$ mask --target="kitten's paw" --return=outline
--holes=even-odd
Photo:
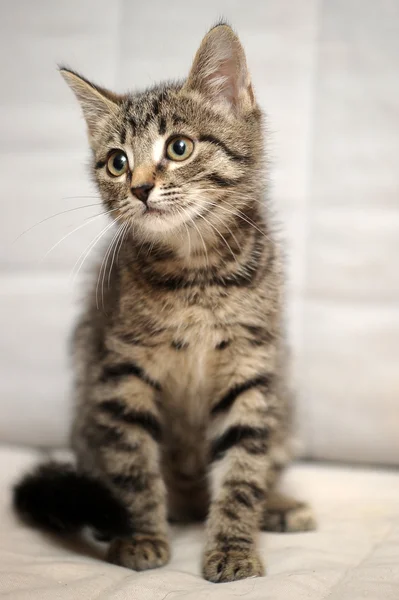
[[[270,509],[265,510],[261,527],[264,530],[274,532],[285,532],[289,533],[311,531],[316,529],[317,525],[315,517],[312,509],[307,503],[296,502],[295,505],[289,506],[274,507]]]
[[[235,549],[226,551],[214,550],[205,553],[203,561],[203,574],[206,579],[215,583],[229,582],[251,577],[256,577],[264,575],[265,571],[262,563],[257,553],[254,549],[239,550]]]
[[[138,534],[128,540],[116,539],[111,544],[108,553],[108,558],[109,562],[135,570],[140,571],[160,567],[166,564],[170,558],[170,547],[166,537],[158,537]]]

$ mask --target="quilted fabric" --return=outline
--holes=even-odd
[[[261,551],[267,562],[268,572],[266,577],[219,585],[206,582],[200,577],[199,568],[203,537],[202,527],[175,528],[172,532],[173,556],[171,563],[162,569],[138,573],[100,561],[101,551],[88,545],[61,544],[21,525],[11,512],[9,503],[11,483],[40,458],[38,453],[4,447],[0,451],[0,596],[16,600],[200,600],[230,600],[235,597],[250,600],[361,600],[397,600],[399,596],[399,474],[395,472],[303,464],[293,468],[286,478],[285,487],[314,504],[319,522],[319,531],[300,534],[261,534]]]

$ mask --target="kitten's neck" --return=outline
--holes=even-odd
[[[257,207],[253,207],[235,216],[216,231],[210,227],[208,231],[205,227],[185,229],[166,240],[149,241],[143,242],[138,239],[125,240],[129,245],[124,253],[137,276],[157,284],[161,282],[163,286],[169,281],[178,280],[181,286],[183,280],[189,284],[194,281],[205,285],[216,278],[245,278],[254,267],[260,255],[273,242],[266,228],[266,222]]]

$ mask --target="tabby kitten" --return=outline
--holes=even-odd
[[[86,523],[111,540],[108,560],[137,571],[162,566],[169,561],[168,520],[206,519],[206,543],[202,566],[205,578],[216,583],[263,575],[264,569],[257,548],[258,529],[297,531],[314,527],[310,508],[276,493],[277,478],[288,460],[290,408],[283,334],[283,277],[280,250],[273,233],[263,198],[265,189],[261,111],[256,103],[242,46],[230,27],[220,23],[204,37],[186,82],[160,85],[141,93],[118,95],[94,85],[67,68],[60,71],[80,102],[86,120],[93,157],[92,172],[106,208],[119,227],[100,268],[74,339],[77,398],[72,440],[77,459],[77,469],[50,463],[23,480],[15,490],[15,506],[37,524],[55,530],[76,530]]]

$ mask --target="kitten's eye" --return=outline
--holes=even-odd
[[[119,150],[118,150],[111,153],[108,159],[107,163],[107,167],[108,173],[112,176],[117,177],[122,175],[127,172],[128,166],[128,161],[127,157],[125,153]]]
[[[181,161],[185,160],[189,158],[193,152],[194,148],[194,143],[189,138],[185,137],[176,137],[171,140],[168,144],[166,150],[167,157],[172,160],[177,161]]]

